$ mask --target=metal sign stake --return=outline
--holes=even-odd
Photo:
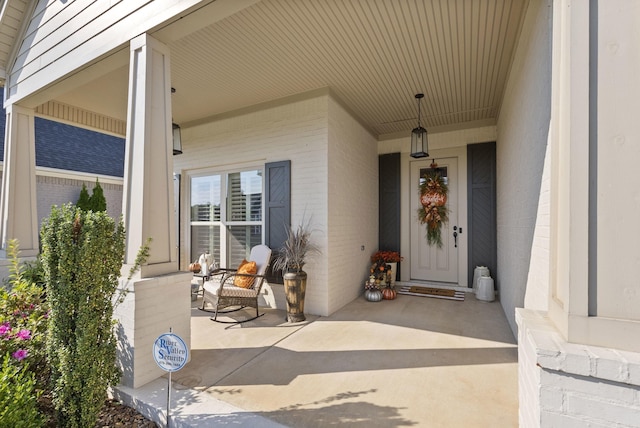
[[[171,380],[172,374],[172,372],[169,372],[168,384],[167,405],[167,428],[171,427],[170,426],[170,408],[171,392],[172,378]]]
[[[172,371],[169,371],[168,383],[167,394],[167,428],[170,428],[170,407],[171,397],[172,377]],[[169,327],[169,332],[171,335],[172,331],[172,327]]]
[[[171,424],[171,410],[170,406],[171,400],[172,378],[172,372],[182,369],[188,360],[189,354],[189,350],[182,338],[172,333],[172,327],[170,327],[169,332],[161,335],[157,338],[153,346],[153,356],[156,363],[161,369],[169,373],[168,379],[167,396],[167,419],[166,426],[169,428]]]

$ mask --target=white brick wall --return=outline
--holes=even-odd
[[[163,333],[168,333],[169,329],[184,340],[189,350],[191,342],[190,312],[191,302],[191,273],[178,273],[153,278],[133,280],[128,283],[121,279],[121,288],[128,290],[124,301],[115,308],[114,318],[118,320],[117,334],[118,338],[118,358],[123,374],[121,383],[127,387],[137,388],[162,376],[165,372],[158,367],[153,358],[152,351],[155,340]]]
[[[224,118],[183,130],[183,154],[174,158],[174,170],[183,174],[183,185],[187,185],[189,172],[206,168],[245,165],[261,166],[268,162],[291,159],[291,184],[292,222],[295,226],[305,216],[312,219],[314,231],[313,238],[321,250],[321,254],[313,257],[304,268],[309,275],[304,311],[311,314],[328,315],[343,306],[361,293],[370,254],[377,246],[378,188],[378,160],[376,139],[370,134],[326,91],[317,91],[263,108]],[[183,224],[181,244],[181,260],[189,260],[188,229]],[[183,186],[183,213],[188,213],[188,194]],[[361,251],[360,246],[365,244],[365,251]],[[372,213],[371,217],[362,214]]]
[[[329,148],[328,165],[329,169],[328,186],[328,241],[327,266],[331,266],[328,275],[330,279],[327,284],[328,313],[332,313],[362,293],[364,282],[368,275],[369,257],[377,249],[378,237],[378,163],[377,140],[355,120],[346,111],[340,104],[329,98]]]
[[[525,308],[537,310],[548,310],[549,257],[550,259],[550,190],[551,186],[550,177],[551,176],[550,169],[549,146],[547,146],[544,164],[534,232],[530,260],[524,303]]]
[[[538,427],[540,423],[540,393],[539,389],[540,381],[540,370],[537,371],[535,347],[529,342],[530,338],[526,335],[524,330],[520,327],[518,337],[518,370],[519,408],[519,425],[521,428],[528,427]]]
[[[70,202],[75,204],[77,201],[84,182],[90,195],[95,185],[95,177],[91,180],[86,180],[71,178],[54,177],[38,174],[36,178],[36,185],[38,213],[38,224],[41,225],[43,219],[49,216],[52,205],[60,206]],[[122,184],[117,184],[105,183],[99,180],[107,203],[107,212],[113,218],[118,219],[122,212]]]
[[[542,229],[535,230],[549,125],[551,85],[550,70],[550,28],[551,10],[546,0],[533,0],[529,4],[521,35],[510,73],[497,125],[497,226],[498,272],[500,300],[512,330],[516,332],[514,309],[523,306],[535,232],[542,233]],[[532,285],[546,287],[547,283]],[[536,253],[543,254],[543,250]]]
[[[640,427],[640,354],[565,342],[543,312],[518,308],[516,316],[519,329],[519,421],[521,427]]]
[[[43,219],[49,216],[52,205],[61,205],[69,202],[76,203],[82,187],[82,182],[86,184],[87,188],[90,193],[95,185],[95,177],[90,180],[84,180],[80,178],[74,178],[75,173],[71,172],[68,173],[56,171],[54,176],[48,175],[50,173],[39,170],[36,176],[36,183],[38,218],[38,228],[42,225]],[[111,217],[118,219],[122,211],[122,184],[106,183],[101,181],[101,183],[107,203],[107,211]],[[0,278],[6,278],[9,274],[9,262],[5,260],[0,261]],[[2,178],[2,164],[0,161],[0,181]],[[116,182],[123,180],[116,178],[108,180]]]

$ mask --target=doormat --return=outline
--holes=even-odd
[[[398,288],[398,294],[417,296],[437,298],[450,300],[463,301],[465,297],[465,293],[461,291],[452,290],[448,289],[443,289],[427,287],[411,286],[402,286]]]

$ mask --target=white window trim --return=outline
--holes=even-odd
[[[203,225],[220,227],[220,241],[225,243],[220,249],[220,261],[226,262],[227,258],[227,247],[226,243],[228,238],[227,227],[234,226],[261,226],[261,242],[265,241],[265,164],[246,164],[242,166],[228,167],[212,167],[186,172],[186,204],[187,221],[184,222],[185,251],[188,259],[197,259],[197,255],[191,254],[191,226]],[[248,171],[259,171],[262,175],[261,192],[262,196],[261,213],[262,221],[226,221],[227,204],[226,203],[228,178],[228,174],[246,172]],[[214,175],[221,175],[221,194],[220,221],[205,222],[201,221],[191,222],[191,197],[192,191],[191,184],[193,178],[211,176]]]

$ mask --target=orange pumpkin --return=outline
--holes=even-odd
[[[201,266],[199,263],[195,262],[189,265],[189,271],[196,273],[200,272],[201,268]]]
[[[388,300],[392,300],[396,298],[397,294],[396,290],[390,287],[387,287],[382,289],[382,295],[383,299]]]

